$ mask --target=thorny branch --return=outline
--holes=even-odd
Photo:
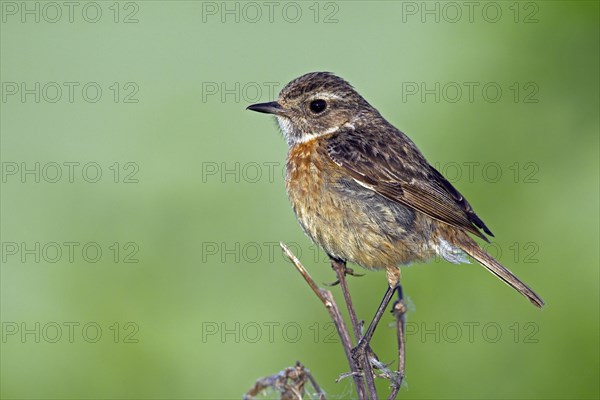
[[[348,269],[345,262],[334,260],[332,260],[332,267],[337,275],[337,281],[340,285],[347,307],[354,333],[357,345],[362,336],[361,329],[362,324],[359,324],[350,294],[346,279],[346,276]],[[371,362],[369,358],[370,347],[368,347],[358,356],[358,361],[362,370],[363,370],[370,398],[375,399],[377,398],[377,394],[373,376],[373,372],[371,366]],[[353,275],[353,270],[349,272]]]

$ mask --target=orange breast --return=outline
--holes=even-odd
[[[323,231],[326,227],[327,216],[331,213],[331,203],[323,181],[332,174],[331,168],[336,165],[328,160],[325,154],[320,150],[319,141],[315,139],[307,142],[295,145],[288,151],[286,185],[289,198],[298,219],[306,234],[314,241],[323,246]]]
[[[331,168],[318,150],[320,145],[317,140],[312,140],[308,142],[295,145],[289,150],[287,162],[287,168],[286,185],[289,197],[293,207],[301,223],[306,230],[305,222],[310,222],[310,214],[320,211],[321,205],[318,200],[321,196],[324,188],[323,183],[324,176],[327,172],[324,168]]]

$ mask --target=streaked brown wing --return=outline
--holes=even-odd
[[[343,168],[357,181],[362,185],[377,192],[387,198],[422,212],[435,219],[468,231],[487,241],[486,237],[479,229],[492,236],[491,232],[483,222],[475,213],[467,201],[438,171],[431,167],[411,140],[393,127],[387,126],[395,131],[388,134],[375,137],[371,134],[352,129],[338,132],[327,139],[326,149],[331,160]]]

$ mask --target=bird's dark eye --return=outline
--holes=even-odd
[[[326,109],[327,105],[326,101],[321,99],[316,99],[318,100],[313,100],[309,105],[310,110],[314,113],[317,114],[322,112]]]

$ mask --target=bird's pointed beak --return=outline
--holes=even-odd
[[[281,115],[285,113],[285,111],[278,102],[274,101],[272,102],[252,104],[245,109],[258,112],[277,115]]]

